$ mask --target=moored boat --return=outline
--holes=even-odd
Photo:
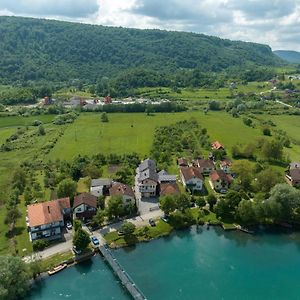
[[[57,266],[52,269],[48,271],[48,275],[50,275],[50,276],[55,274],[59,272],[67,267],[67,264],[63,264],[58,266]]]

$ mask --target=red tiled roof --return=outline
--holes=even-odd
[[[231,183],[233,179],[232,178],[231,176],[227,174],[222,170],[216,170],[212,172],[211,171],[210,176],[209,174],[211,180],[214,181],[220,180],[225,181],[229,183]]]
[[[180,170],[186,182],[193,178],[198,178],[202,180],[204,180],[204,179],[199,168],[193,167],[181,167]]]
[[[212,143],[212,148],[217,150],[222,149],[224,148],[222,144],[218,141],[216,141]]]
[[[121,183],[116,183],[112,185],[112,186],[109,190],[110,195],[113,196],[122,196],[124,195],[129,196],[134,198],[134,193],[131,187],[128,185]]]
[[[75,208],[82,204],[85,204],[90,206],[91,207],[97,208],[97,197],[89,193],[83,193],[79,195],[74,197],[74,201],[73,208]]]
[[[178,183],[162,183],[160,186],[160,194],[161,196],[168,195],[175,195],[180,193],[179,188],[177,184]]]
[[[60,199],[29,205],[27,206],[29,223],[29,226],[32,227],[58,222],[63,220],[63,216],[62,211],[63,208],[70,208],[70,202],[69,198],[62,198],[64,199]]]

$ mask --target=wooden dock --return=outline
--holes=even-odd
[[[147,300],[140,289],[139,289],[131,278],[127,273],[121,266],[113,255],[111,251],[105,245],[103,246],[99,246],[99,249],[101,254],[105,259],[121,282],[122,284],[127,290],[134,300]]]

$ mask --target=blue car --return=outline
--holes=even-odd
[[[93,244],[93,245],[98,246],[99,245],[99,241],[94,235],[93,237],[92,235],[91,240]]]

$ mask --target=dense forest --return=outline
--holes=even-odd
[[[14,17],[0,17],[0,34],[1,38],[0,49],[0,84],[14,84],[27,85],[38,82],[65,83],[71,85],[79,81],[85,84],[93,84],[104,78],[119,78],[119,82],[126,77],[126,84],[132,87],[137,86],[169,85],[172,80],[171,76],[179,75],[183,79],[189,76],[189,72],[194,72],[195,86],[204,72],[214,73],[238,67],[275,66],[283,62],[271,52],[271,48],[265,45],[227,40],[200,34],[181,32],[173,32],[158,30],[143,30],[108,27],[48,20]],[[146,72],[147,82],[130,82],[129,74],[141,78]]]

